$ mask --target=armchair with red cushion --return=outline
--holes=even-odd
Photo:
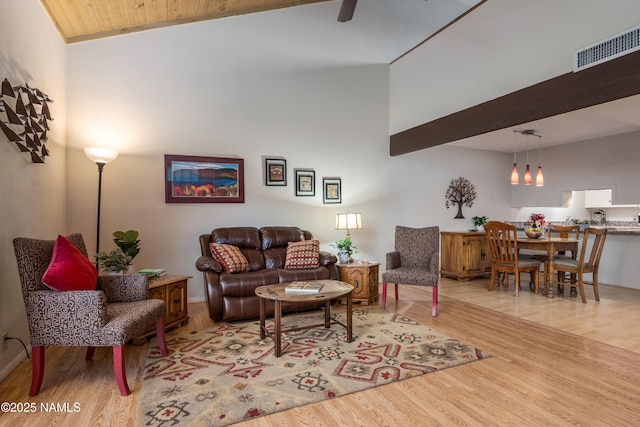
[[[148,277],[141,275],[98,276],[93,265],[88,259],[85,244],[80,234],[73,234],[66,237],[60,236],[55,240],[40,240],[28,238],[15,238],[13,241],[29,328],[32,350],[32,380],[30,396],[36,395],[40,390],[44,372],[45,346],[87,346],[86,360],[92,359],[96,347],[113,347],[113,359],[116,382],[122,395],[128,395],[130,391],[126,379],[124,359],[124,346],[131,338],[144,332],[155,324],[160,348],[163,355],[167,354],[164,338],[164,320],[165,304],[162,300],[148,299]]]

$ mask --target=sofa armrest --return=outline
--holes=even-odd
[[[33,346],[54,345],[83,345],[94,336],[98,335],[100,330],[107,323],[106,303],[106,297],[103,291],[77,291],[59,292],[47,290],[29,292],[27,310],[31,333],[31,342]],[[46,323],[46,328],[41,326]]]
[[[98,277],[99,289],[103,290],[106,296],[107,302],[131,302],[149,299],[148,276],[141,274],[124,274],[122,275],[102,275]]]
[[[223,266],[219,263],[212,257],[208,256],[200,256],[197,260],[195,265],[197,270],[202,271],[200,272],[212,271],[220,273],[224,271]]]
[[[321,266],[328,266],[337,262],[337,257],[329,252],[324,251],[320,251],[319,254],[319,261]]]
[[[386,270],[391,270],[397,268],[401,266],[401,261],[400,252],[397,251],[393,251],[386,254]]]

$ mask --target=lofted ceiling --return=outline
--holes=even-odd
[[[40,0],[65,43],[74,43],[177,25],[300,6],[304,8],[297,17],[303,20],[300,26],[319,21],[336,23],[343,2],[339,0]],[[359,40],[362,46],[373,46],[380,54],[382,60],[391,63],[445,28],[450,25],[465,25],[457,20],[483,4],[487,0],[359,0],[352,20],[336,25],[347,26],[346,36]],[[640,116],[635,113],[640,107],[640,95],[520,125],[519,129],[532,129],[542,136],[542,147],[636,131],[640,131]],[[450,143],[450,145],[505,152],[511,152],[514,147],[513,129],[509,128],[479,135]],[[334,33],[326,33],[327,38],[335,35],[335,27],[327,25],[321,28]]]
[[[40,0],[66,44],[168,26],[271,10],[314,3],[325,2],[330,0],[133,0]]]

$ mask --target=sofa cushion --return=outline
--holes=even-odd
[[[51,289],[58,291],[95,290],[97,286],[97,282],[98,276],[96,268],[85,255],[63,236],[59,235],[54,244],[51,261],[42,278],[42,282]]]
[[[214,243],[232,245],[240,249],[240,250],[249,263],[249,271],[257,271],[265,268],[265,263],[261,247],[259,230],[254,227],[226,227],[214,229],[211,234],[210,241]],[[206,245],[203,250],[209,249]]]
[[[259,230],[262,243],[261,247],[263,251],[273,248],[284,248],[286,249],[289,242],[295,242],[307,239],[304,231],[297,227],[275,226],[269,226],[267,227],[263,227]]]
[[[319,240],[304,240],[297,242],[289,242],[286,254],[285,264],[284,269],[296,269],[317,268],[319,265]]]
[[[267,226],[260,228],[260,235],[262,242],[262,252],[265,264],[265,268],[270,269],[284,268],[286,260],[286,255],[289,242],[296,242],[304,240],[312,240],[311,234],[304,231],[297,227],[283,226]]]
[[[231,245],[215,243],[211,243],[210,248],[212,255],[223,267],[226,273],[235,273],[247,271],[249,268],[249,263],[240,250],[240,249],[235,246]]]

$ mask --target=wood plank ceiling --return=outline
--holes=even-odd
[[[65,43],[71,43],[168,26],[277,9],[313,3],[323,2],[329,0],[40,0],[42,4],[56,27]]]

